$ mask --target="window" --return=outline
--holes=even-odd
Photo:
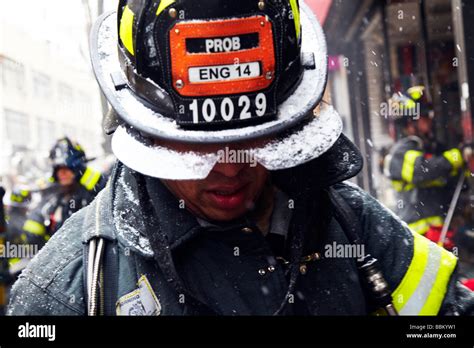
[[[5,116],[7,137],[13,145],[22,146],[26,147],[29,140],[29,122],[28,117],[26,114],[18,112],[12,110],[4,109]]]
[[[42,99],[46,99],[50,98],[52,93],[51,86],[51,79],[46,75],[42,73],[36,72],[34,73],[33,82],[34,98]]]
[[[70,138],[75,141],[76,140],[77,132],[74,126],[68,124],[64,124],[62,128],[62,135],[60,136],[66,136]]]
[[[3,84],[5,88],[15,89],[18,91],[25,91],[25,72],[24,65],[8,58],[3,58],[1,64],[3,79]]]
[[[64,83],[60,83],[59,86],[59,104],[61,107],[60,113],[61,112],[69,114],[62,117],[73,116],[74,105],[74,92],[72,87]]]
[[[38,118],[38,135],[39,147],[42,149],[49,149],[53,144],[55,140],[55,126],[54,122],[46,119]]]
[[[90,119],[92,112],[91,99],[88,94],[84,93],[82,91],[78,93],[79,113],[80,117],[85,120]]]

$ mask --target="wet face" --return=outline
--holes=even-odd
[[[58,183],[62,186],[69,186],[73,184],[74,182],[75,176],[74,174],[69,168],[65,167],[61,167],[56,171],[56,175],[58,179]]]
[[[254,162],[248,163],[230,163],[223,161],[219,161],[213,168],[208,177],[202,180],[162,180],[171,192],[177,197],[184,200],[187,209],[196,215],[208,220],[221,221],[229,221],[240,217],[253,207],[264,187],[269,174],[267,170],[259,164]],[[165,145],[179,151],[196,151],[196,146],[179,144],[168,144]],[[199,151],[217,152],[222,149],[222,145],[207,145],[203,146],[199,146]],[[228,149],[233,150],[243,149],[238,145],[229,145]],[[164,145],[161,141],[160,145]]]

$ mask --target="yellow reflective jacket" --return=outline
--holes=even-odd
[[[463,165],[462,155],[459,149],[450,149],[438,155],[426,154],[423,150],[423,145],[420,138],[411,136],[402,139],[394,145],[385,161],[385,173],[392,181],[393,186],[397,193],[397,202],[395,211],[400,218],[408,223],[411,229],[420,234],[426,233],[431,225],[439,226],[443,224],[454,190],[457,176]]]

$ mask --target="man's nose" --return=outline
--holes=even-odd
[[[212,171],[212,172],[217,173],[230,178],[238,176],[239,173],[245,168],[246,164],[244,163],[217,163],[214,167]]]

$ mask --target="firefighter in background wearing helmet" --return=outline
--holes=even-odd
[[[399,114],[396,123],[400,126],[403,137],[392,148],[385,160],[385,173],[391,180],[398,197],[396,214],[406,222],[412,230],[436,242],[439,240],[441,228],[444,222],[454,191],[458,177],[462,174],[465,162],[461,150],[457,148],[448,149],[433,137],[433,120],[423,98],[424,86],[415,86],[408,89],[407,95],[395,94],[390,103],[398,103]],[[450,250],[453,246],[453,235],[450,230],[444,246]]]
[[[418,234],[414,234],[399,219],[357,186],[342,182],[358,174],[363,160],[357,148],[342,134],[342,121],[334,108],[322,102],[327,76],[327,54],[323,31],[310,9],[298,0],[160,0],[144,1],[120,0],[117,13],[104,14],[96,23],[91,36],[91,58],[98,83],[114,110],[105,124],[108,132],[113,133],[112,148],[118,160],[108,185],[89,206],[72,216],[23,273],[13,288],[8,314],[16,315],[367,315],[381,308],[388,314],[466,314],[474,312],[474,294],[457,282],[455,256]],[[351,251],[340,250],[343,245],[351,246]],[[67,301],[71,296],[85,301]]]
[[[53,169],[52,179],[58,184],[58,190],[44,197],[41,204],[30,214],[23,226],[24,238],[29,244],[36,244],[41,248],[72,214],[89,204],[97,194],[105,185],[106,180],[101,173],[87,165],[87,161],[85,153],[80,145],[71,141],[66,137],[58,140],[51,150],[49,157],[51,161]]]

